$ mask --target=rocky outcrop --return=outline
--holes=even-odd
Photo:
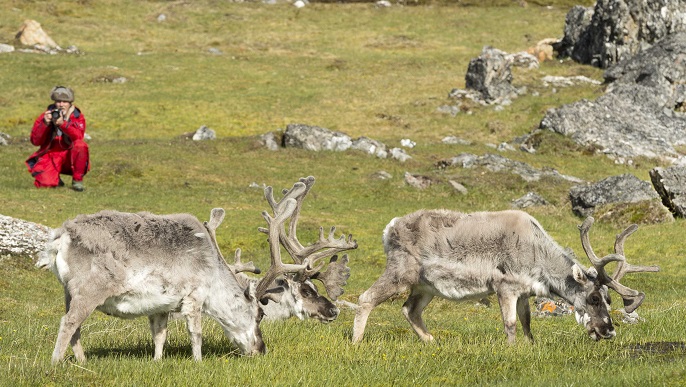
[[[51,231],[49,227],[34,223],[2,215],[0,215],[0,258],[4,256],[19,256],[30,257],[35,259],[43,249],[49,237]]]
[[[667,168],[656,167],[649,172],[653,185],[660,196],[664,205],[676,216],[684,218],[686,215],[686,167],[671,166]]]
[[[16,51],[26,53],[38,53],[57,54],[61,53],[74,54],[80,54],[79,48],[72,45],[64,49],[57,44],[42,28],[39,22],[29,19],[24,21],[15,36],[15,40],[19,47]],[[15,52],[15,47],[8,45],[4,45],[0,48],[0,52]]]
[[[52,49],[57,50],[61,50],[60,46],[43,30],[39,22],[29,19],[24,21],[24,22],[15,36],[16,39],[21,45],[34,47],[38,46],[48,50]]]
[[[607,68],[619,62],[630,58],[641,50],[660,41],[669,35],[686,30],[686,2],[679,0],[598,0],[593,8],[577,6],[571,9],[567,15],[564,31],[564,38],[555,47],[559,56],[570,57],[578,62],[602,68]]]
[[[465,77],[465,82],[466,88],[478,92],[483,100],[487,102],[491,102],[508,98],[515,92],[512,82],[513,75],[511,71],[512,59],[508,57],[506,53],[497,49],[485,46],[480,56],[471,60]]]
[[[644,201],[648,201],[659,200],[659,196],[652,187],[650,183],[641,180],[630,173],[606,178],[593,184],[575,186],[570,189],[569,195],[573,212],[579,216],[584,217],[592,215],[597,207],[604,205],[622,203],[636,203]]]
[[[595,149],[623,163],[638,157],[677,159],[680,155],[674,147],[686,144],[686,114],[682,111],[686,98],[686,47],[686,32],[671,35],[662,41],[632,58],[607,70],[604,75],[608,87],[606,94],[593,101],[585,100],[549,110],[540,123],[539,128],[551,130],[569,137],[579,144]]]
[[[496,154],[486,154],[482,156],[466,153],[462,153],[452,158],[440,161],[436,165],[437,168],[442,169],[453,166],[468,168],[482,167],[492,172],[507,172],[516,174],[522,177],[526,181],[537,181],[545,177],[560,179],[578,183],[584,182],[583,180],[570,176],[561,174],[557,171],[551,168],[537,169],[525,163],[507,158]]]
[[[402,162],[412,159],[402,148],[394,148],[388,149],[386,145],[376,140],[364,136],[354,140],[351,137],[344,133],[314,126],[299,124],[289,124],[286,129],[283,135],[282,142],[282,147],[290,147],[299,148],[312,151],[346,151],[350,149],[357,150],[381,158],[385,158],[390,157]]]
[[[512,208],[525,208],[537,206],[543,206],[548,205],[548,202],[541,196],[534,192],[529,192],[523,196],[512,201]]]
[[[525,52],[510,54],[489,46],[485,46],[479,57],[471,59],[465,77],[465,89],[454,89],[450,91],[449,98],[454,99],[458,105],[450,106],[442,106],[438,108],[439,112],[455,116],[462,110],[463,102],[470,101],[482,105],[496,105],[497,110],[510,104],[512,99],[525,92],[524,88],[518,89],[512,85],[512,67],[517,66],[529,68],[538,68],[539,60],[534,56]]]
[[[344,151],[350,148],[352,144],[351,138],[347,135],[343,133],[319,127],[299,124],[289,124],[284,132],[282,145],[285,147],[293,147],[313,151],[321,151],[325,150],[332,151]]]

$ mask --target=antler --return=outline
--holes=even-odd
[[[261,270],[255,266],[253,262],[251,261],[244,263],[241,262],[241,248],[236,248],[235,253],[234,264],[228,266],[237,274],[241,272],[250,272],[256,274],[260,274]]]
[[[204,222],[204,225],[207,230],[216,252],[223,262],[226,262],[218,246],[216,238],[216,230],[221,223],[222,223],[225,216],[225,211],[221,208],[214,208],[211,212],[209,221]],[[261,273],[260,269],[255,266],[252,261],[243,264],[240,259],[241,253],[240,248],[235,251],[235,260],[234,265],[226,265],[236,274],[243,272],[251,272],[257,274]]]
[[[324,235],[323,226],[319,231],[319,240],[314,244],[304,247],[297,238],[297,224],[303,201],[305,197],[315,182],[314,177],[310,176],[306,178],[300,178],[291,189],[282,191],[284,197],[278,202],[274,199],[271,187],[265,187],[265,196],[275,215],[281,212],[286,205],[292,201],[295,205],[290,220],[288,234],[283,226],[279,227],[279,240],[296,264],[305,264],[305,269],[297,274],[306,278],[318,279],[323,283],[330,298],[334,300],[343,293],[343,287],[350,274],[350,268],[346,266],[348,259],[345,255],[339,262],[336,256],[332,257],[325,272],[320,271],[327,263],[323,262],[319,263],[320,259],[348,250],[357,248],[357,242],[352,239],[352,235],[341,235],[340,239],[335,238],[335,227],[331,227],[328,237]],[[271,229],[259,228],[261,232],[270,233]]]
[[[280,231],[286,219],[292,215],[296,207],[296,200],[291,198],[287,198],[278,203],[280,204],[274,207],[274,217],[271,217],[265,210],[262,214],[268,225],[268,229],[259,228],[259,230],[268,234],[268,242],[270,247],[271,265],[264,277],[260,281],[257,286],[256,293],[256,297],[259,301],[266,293],[271,283],[280,275],[287,272],[295,272],[305,270],[309,262],[307,261],[301,264],[286,264],[282,263],[279,238]],[[265,194],[269,191],[271,195],[271,187],[265,188]]]
[[[350,276],[350,269],[347,265],[348,261],[347,253],[341,257],[340,262],[337,255],[332,256],[326,271],[322,272],[317,272],[312,275],[311,278],[320,280],[324,284],[326,291],[330,298],[334,301],[344,292],[343,287],[347,284],[347,280]]]
[[[637,266],[631,265],[626,262],[623,246],[626,238],[638,229],[638,226],[634,224],[630,226],[617,236],[614,248],[616,253],[605,256],[601,260],[596,256],[590,244],[588,233],[594,221],[594,217],[588,216],[580,227],[579,225],[582,245],[585,252],[598,274],[599,281],[616,291],[623,299],[625,311],[629,314],[639,307],[645,298],[645,294],[632,289],[621,284],[619,281],[626,273],[633,272],[656,272],[660,270],[657,266]],[[617,268],[612,276],[608,276],[605,270],[604,266],[613,261],[619,262]]]
[[[640,272],[659,272],[659,267],[654,265],[648,266],[642,266],[632,265],[625,261],[620,261],[615,271],[612,276],[612,280],[619,282],[627,273]],[[624,256],[624,242],[626,238],[635,232],[638,228],[637,224],[633,224],[621,233],[622,234],[617,235],[614,249],[616,254]]]

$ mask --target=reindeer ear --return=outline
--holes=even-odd
[[[598,272],[596,268],[595,267],[591,267],[586,271],[586,275],[589,279],[594,280],[598,278]]]
[[[319,280],[324,284],[327,294],[331,300],[335,301],[344,291],[343,286],[345,286],[350,275],[350,268],[346,265],[349,261],[347,253],[340,258],[336,255],[332,256],[325,272],[319,272],[311,277],[311,278]]]
[[[208,223],[207,221],[208,228],[209,226],[212,230],[216,230],[223,221],[225,216],[225,210],[222,208],[215,208],[211,210],[210,219]]]
[[[635,296],[623,296],[624,310],[625,308],[626,313],[631,313],[637,309],[642,303],[645,297],[645,293],[640,292]]]
[[[588,278],[584,272],[584,271],[578,264],[574,264],[572,268],[573,273],[573,277],[575,281],[583,285],[584,283],[585,285],[588,280]]]
[[[282,293],[284,293],[285,289],[280,286],[276,286],[278,287],[271,288],[267,290],[260,300],[261,305],[267,305],[270,300],[274,302],[280,302],[282,297]]]
[[[254,282],[250,281],[244,292],[244,296],[251,302],[254,298],[255,300],[256,289],[256,285]]]

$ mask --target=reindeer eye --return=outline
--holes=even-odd
[[[595,294],[589,297],[588,302],[591,305],[596,306],[600,304],[601,300],[599,295]]]
[[[316,296],[316,292],[311,288],[310,287],[303,284],[305,286],[301,286],[300,290],[302,295],[306,297],[311,297]]]

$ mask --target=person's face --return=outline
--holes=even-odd
[[[66,112],[70,107],[71,105],[71,103],[67,101],[55,101],[55,106],[62,111]]]

